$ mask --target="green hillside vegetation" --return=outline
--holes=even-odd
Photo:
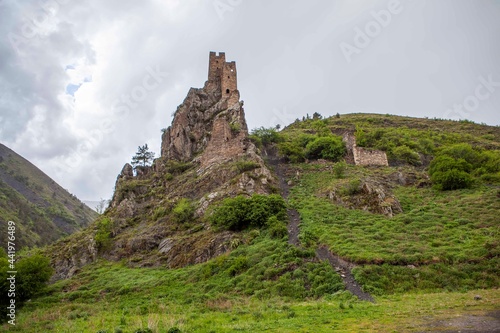
[[[278,152],[285,162],[277,162],[284,172],[281,191],[290,187],[286,201],[278,195],[247,195],[213,201],[203,216],[196,216],[196,208],[211,190],[207,183],[202,183],[191,164],[173,163],[166,175],[155,175],[151,180],[133,179],[120,185],[115,195],[126,196],[133,193],[149,213],[131,218],[119,225],[109,222],[120,213],[112,208],[89,228],[64,241],[84,246],[86,237],[93,234],[101,255],[99,260],[84,267],[77,275],[49,286],[20,311],[18,324],[12,331],[33,332],[47,331],[122,332],[330,332],[335,329],[344,332],[420,332],[443,327],[429,327],[429,321],[454,317],[465,314],[483,316],[500,305],[500,224],[497,216],[500,211],[500,128],[471,123],[381,115],[354,114],[324,119],[317,113],[314,118],[297,121],[281,131],[262,128],[253,131],[251,137],[266,157]],[[196,238],[187,251],[202,252],[213,235],[228,234],[230,251],[202,264],[186,264],[187,254],[179,252],[176,268],[168,269],[157,248],[148,247],[148,237],[177,237],[187,242]],[[342,161],[346,150],[341,136],[346,130],[355,133],[359,146],[386,151],[390,166],[354,166]],[[376,303],[362,302],[345,289],[341,274],[326,262],[317,259],[316,250],[322,245],[355,267],[351,271],[360,286],[375,297]],[[285,225],[287,209],[300,213],[299,248],[289,244]],[[224,166],[229,180],[254,167],[243,161],[234,161]],[[124,246],[111,253],[108,249],[140,234],[133,252]]]
[[[70,234],[90,224],[98,215],[74,196],[65,190],[32,164],[8,148],[0,144],[0,228],[7,231],[7,221],[16,221],[17,248],[47,245],[62,237]],[[0,239],[1,245],[5,250],[6,244],[6,233],[1,233]]]

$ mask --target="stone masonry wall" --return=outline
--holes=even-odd
[[[373,150],[357,147],[356,142],[355,136],[351,133],[348,132],[343,135],[343,140],[346,144],[347,151],[346,162],[351,164],[358,165],[373,165],[388,166],[388,162],[386,153],[382,151],[377,150]]]
[[[373,165],[388,166],[388,162],[387,157],[385,152],[377,150],[369,150],[359,147],[354,147],[353,151],[355,163],[357,165]]]

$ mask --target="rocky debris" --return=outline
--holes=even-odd
[[[382,214],[389,217],[393,217],[395,214],[402,213],[403,211],[400,203],[395,196],[392,195],[390,190],[387,185],[383,185],[379,182],[371,179],[368,179],[361,182],[358,193],[350,195],[344,195],[340,189],[331,190],[327,195],[330,200],[334,201],[338,204],[346,206],[352,209],[360,209],[374,213]]]
[[[372,296],[368,293],[364,292],[354,278],[351,272],[355,265],[344,260],[330,252],[326,246],[319,246],[316,253],[319,259],[324,261],[328,261],[332,267],[341,277],[347,290],[357,297],[361,300],[367,301],[375,303],[375,301]]]

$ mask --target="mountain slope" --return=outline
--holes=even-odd
[[[97,214],[28,161],[0,143],[0,227],[7,231],[7,221],[16,221],[16,228],[17,248],[47,245],[88,225],[96,218]],[[3,247],[7,244],[5,237],[6,233],[1,233],[0,240]]]
[[[106,216],[115,222],[122,213],[128,223],[110,234],[110,249],[102,248],[91,258],[78,255],[101,235],[103,223],[99,223],[50,247],[48,252],[78,263],[72,277],[57,282],[41,297],[29,303],[19,318],[20,327],[27,332],[49,330],[94,332],[99,330],[133,332],[139,331],[166,332],[234,332],[295,332],[307,330],[330,333],[332,329],[349,332],[367,331],[428,332],[441,331],[443,326],[458,331],[471,326],[478,332],[491,332],[499,327],[498,314],[499,295],[500,225],[497,218],[500,207],[498,181],[478,175],[473,188],[442,192],[433,188],[428,175],[428,154],[432,157],[448,145],[465,141],[473,143],[476,148],[498,151],[497,127],[442,121],[379,115],[347,115],[319,121],[331,132],[343,132],[364,123],[363,132],[375,147],[378,143],[377,131],[385,128],[388,140],[396,145],[409,144],[421,158],[421,164],[413,165],[388,152],[390,166],[363,166],[318,159],[295,163],[278,160],[267,166],[280,175],[280,188],[289,192],[288,205],[300,213],[298,247],[288,243],[289,235],[275,237],[264,227],[229,233],[212,229],[208,221],[201,218],[179,224],[169,212],[169,196],[190,195],[199,206],[220,186],[218,174],[197,177],[196,166],[163,161],[165,169],[148,170],[153,176],[134,177],[126,166],[117,183],[116,207],[107,211]],[[335,253],[344,261],[358,284],[374,296],[377,304],[359,301],[343,288],[343,269],[336,269],[314,257],[317,248]],[[324,127],[311,120],[297,123],[278,133],[277,144],[262,146],[263,155],[279,146],[312,135],[315,139]],[[186,259],[205,247],[192,244],[204,237],[207,251],[211,251],[210,243],[218,235],[229,235],[229,245],[225,252],[212,252],[213,259],[186,266]],[[156,237],[165,232],[174,240],[180,235],[184,246],[174,252],[182,263],[170,266],[167,259],[162,263]],[[109,255],[115,248],[129,250],[128,256],[119,261]],[[415,145],[423,138],[431,138],[432,148],[425,154],[420,150],[427,145]],[[222,183],[235,190],[241,174],[232,169],[236,182]],[[126,233],[131,245],[116,246]],[[419,123],[420,129],[401,125],[408,122]],[[380,127],[373,122],[392,122],[392,126]],[[128,209],[136,210],[136,215],[127,218]],[[462,318],[461,326],[449,318]],[[66,318],[56,316],[70,310]],[[228,169],[221,168],[217,173],[224,174]]]

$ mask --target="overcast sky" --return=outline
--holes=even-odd
[[[500,125],[500,0],[360,1],[308,0],[54,0],[30,1],[0,0],[0,141],[32,162],[72,193],[85,201],[111,197],[116,177],[125,163],[130,161],[138,146],[146,143],[159,155],[161,129],[170,126],[173,113],[182,102],[190,87],[202,87],[207,77],[209,51],[225,51],[228,61],[237,61],[238,85],[245,107],[249,127],[285,125],[308,113],[318,112],[326,116],[338,113],[367,112],[437,118],[468,119],[493,125]]]

